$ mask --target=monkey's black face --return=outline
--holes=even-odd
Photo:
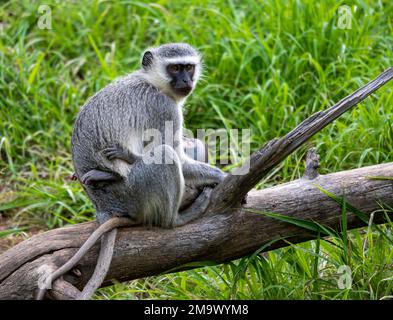
[[[175,93],[182,96],[186,96],[192,91],[193,87],[193,78],[195,71],[195,64],[169,64],[167,67],[167,72],[169,76],[173,79],[171,80],[170,84]]]

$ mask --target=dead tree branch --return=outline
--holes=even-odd
[[[333,106],[326,110],[315,113],[282,138],[271,140],[261,149],[253,153],[250,158],[250,167],[247,174],[239,175],[230,175],[213,191],[208,211],[213,212],[218,212],[234,206],[238,206],[247,193],[251,189],[273,168],[304,143],[315,134],[321,130],[351,108],[362,101],[367,97],[393,78],[393,66],[381,74],[375,79],[353,93],[343,99]],[[240,168],[239,171],[244,173],[244,168]]]
[[[213,216],[209,215],[185,226],[171,230],[157,228],[147,229],[140,227],[126,228],[119,230],[112,262],[104,285],[111,285],[111,280],[124,281],[158,274],[193,261],[213,261],[220,263],[229,261],[251,253],[273,240],[278,239],[267,250],[289,245],[286,241],[295,243],[312,239],[316,235],[306,230],[251,211],[274,212],[317,222],[335,229],[340,229],[341,209],[338,204],[319,190],[316,186],[320,186],[339,196],[345,196],[349,203],[366,214],[375,213],[374,223],[383,222],[384,214],[380,203],[393,207],[393,182],[389,180],[372,180],[369,176],[382,176],[393,177],[393,162],[359,169],[318,176],[315,180],[301,179],[274,187],[248,193],[248,202],[243,208],[233,209]],[[0,299],[33,299],[39,277],[38,269],[44,265],[54,268],[63,265],[77,250],[97,226],[95,221],[52,230],[35,236],[15,246],[1,256],[0,279]],[[99,251],[99,243],[80,261],[76,268],[65,277],[66,282],[61,280],[55,281],[54,288],[51,292],[54,298],[72,298],[77,288],[82,288],[89,279],[94,269]],[[359,227],[364,224],[352,213],[348,213],[348,229]]]

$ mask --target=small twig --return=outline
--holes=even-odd
[[[239,206],[241,201],[250,190],[274,167],[303,144],[310,138],[351,108],[362,101],[367,97],[393,78],[393,66],[381,74],[375,79],[353,93],[349,95],[333,106],[326,110],[313,114],[285,136],[281,138],[270,141],[261,149],[255,152],[250,156],[249,169],[247,174],[241,175],[230,175],[219,185],[214,190],[208,208],[208,212],[218,212],[226,210],[227,208]],[[245,172],[245,168],[239,168],[239,172]]]
[[[306,156],[306,167],[304,175],[304,179],[305,178],[309,180],[312,180],[318,177],[319,173],[318,174],[318,169],[320,165],[320,158],[318,154],[317,153],[315,148],[310,148]]]

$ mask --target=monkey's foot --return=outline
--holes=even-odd
[[[110,147],[109,147],[102,150],[103,154],[107,157],[107,159],[111,161],[117,159],[119,159],[125,161],[130,164],[133,164],[139,157],[131,152],[118,145]]]
[[[181,226],[188,223],[189,222],[202,216],[206,211],[209,202],[208,201],[211,195],[213,189],[209,187],[205,187],[203,190],[191,205],[187,208],[181,211],[175,224],[175,226]]]
[[[81,180],[82,184],[89,185],[100,182],[111,182],[118,181],[119,177],[113,173],[104,171],[96,170],[91,170],[82,176]]]

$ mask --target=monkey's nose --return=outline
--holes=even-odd
[[[187,86],[191,88],[192,86],[192,82],[186,79],[183,79],[183,81]]]

